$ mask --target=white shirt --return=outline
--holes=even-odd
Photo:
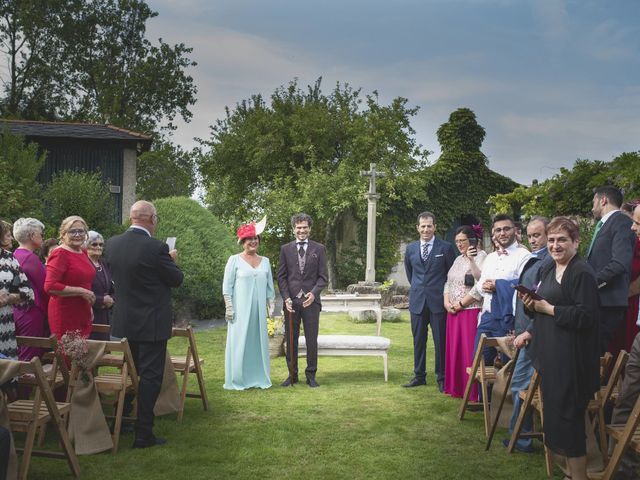
[[[308,240],[303,241],[302,245],[300,245],[298,240],[296,238],[296,249],[299,251],[300,246],[302,246],[306,254],[306,251],[308,247]]]
[[[530,252],[524,248],[518,246],[516,241],[512,245],[506,248],[507,255],[499,255],[497,251],[492,253],[487,256],[483,264],[480,278],[470,293],[475,297],[481,299],[476,294],[482,295],[483,300],[482,313],[491,311],[491,302],[493,293],[482,290],[483,281],[494,279],[492,280],[503,279],[509,280],[519,277],[525,265],[531,256]]]
[[[613,214],[620,211],[621,210],[616,209],[611,211],[602,217],[601,217],[600,221],[601,221],[603,225]]]

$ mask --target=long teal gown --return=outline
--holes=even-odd
[[[226,265],[223,283],[223,294],[232,296],[234,317],[228,324],[225,357],[225,377],[224,390],[241,390],[249,388],[268,388],[272,386],[270,378],[269,345],[266,320],[267,316],[267,299],[275,299],[275,294],[269,258],[263,257],[258,267],[254,268],[237,254],[230,257]]]

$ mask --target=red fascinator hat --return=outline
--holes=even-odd
[[[237,230],[238,243],[240,243],[243,239],[257,236],[261,234],[264,230],[266,226],[266,215],[258,223],[254,222],[249,222],[251,223],[241,225]]]

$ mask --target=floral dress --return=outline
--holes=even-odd
[[[18,262],[9,251],[0,248],[0,294],[15,293],[19,293],[22,301],[28,304],[34,304],[34,293],[28,281],[27,277],[20,267]],[[17,348],[15,326],[13,315],[13,306],[8,304],[0,307],[0,353],[11,359],[17,359]]]

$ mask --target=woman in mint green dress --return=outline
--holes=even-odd
[[[266,218],[259,223],[244,224],[237,230],[238,242],[242,244],[243,252],[230,257],[226,265],[223,283],[223,292],[226,308],[225,317],[228,323],[225,357],[225,379],[224,388],[228,390],[243,390],[249,388],[268,388],[272,385],[270,379],[269,346],[266,321],[268,307],[271,313],[273,309],[275,294],[269,258],[258,256],[257,251],[260,241],[259,235],[264,229]]]

